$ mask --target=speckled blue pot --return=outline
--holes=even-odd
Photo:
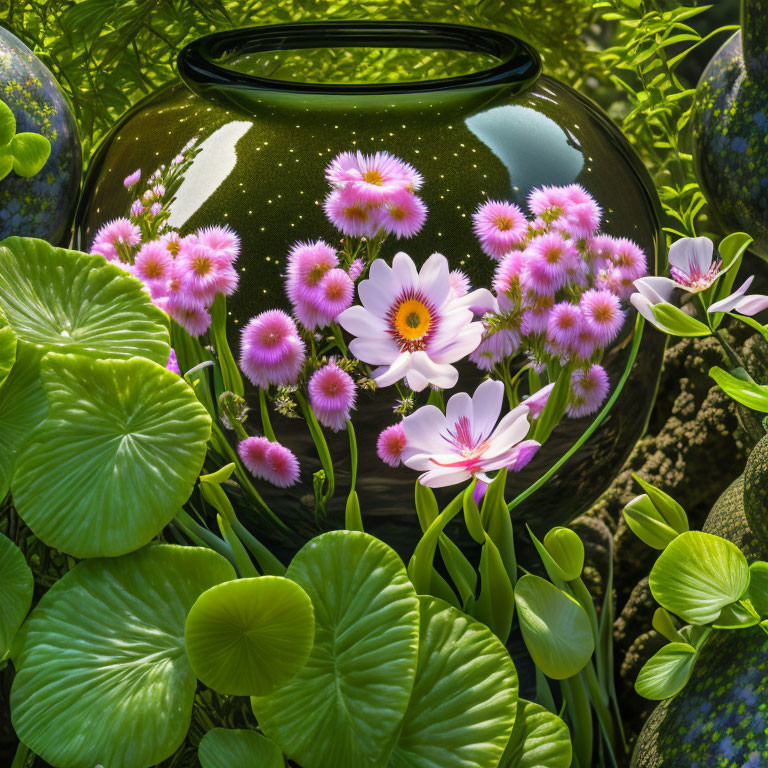
[[[768,258],[768,0],[742,0],[742,30],[734,34],[717,52],[703,73],[697,88],[693,118],[694,154],[698,178],[714,215],[726,231],[748,231],[755,239],[754,251]]]
[[[0,240],[12,235],[38,237],[57,245],[67,245],[70,240],[72,222],[78,199],[82,169],[81,149],[75,119],[54,77],[29,48],[8,31],[0,28],[0,98],[14,111],[18,132],[30,131],[47,137],[52,145],[50,157],[41,171],[31,178],[21,178],[13,172],[0,181]]]

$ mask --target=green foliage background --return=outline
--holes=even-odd
[[[188,41],[215,30],[251,25],[333,18],[423,19],[487,26],[518,34],[533,43],[543,55],[546,71],[595,97],[621,125],[653,173],[673,231],[689,234],[706,225],[704,202],[693,173],[687,132],[694,85],[678,74],[689,53],[716,32],[703,36],[690,24],[710,10],[708,6],[688,7],[675,0],[279,0],[9,0],[0,22],[24,40],[55,73],[72,103],[79,123],[86,159],[115,120],[138,99],[175,78],[175,55]],[[383,69],[402,67],[405,75],[407,64],[380,54],[359,59],[357,77],[374,76]]]

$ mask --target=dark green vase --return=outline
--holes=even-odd
[[[235,354],[239,348],[238,329],[253,315],[269,307],[287,305],[282,279],[286,252],[295,240],[339,238],[324,216],[321,203],[327,191],[323,168],[341,150],[389,151],[412,163],[426,178],[421,194],[429,209],[428,221],[417,237],[385,246],[384,259],[403,249],[420,263],[437,250],[470,276],[473,287],[489,286],[495,264],[482,254],[472,232],[471,212],[486,198],[510,199],[524,206],[531,187],[582,183],[604,208],[604,231],[636,240],[646,251],[652,272],[663,261],[657,199],[646,171],[618,129],[594,104],[563,84],[540,74],[539,56],[529,46],[505,34],[468,27],[425,23],[341,22],[262,27],[212,35],[187,46],[178,59],[183,83],[163,89],[134,108],[111,132],[92,163],[77,227],[82,247],[88,248],[98,227],[107,219],[124,214],[131,201],[121,179],[138,167],[148,171],[171,159],[190,138],[199,134],[203,148],[178,196],[171,221],[184,231],[219,222],[231,224],[243,237],[241,284],[230,305]],[[662,335],[649,331],[641,342],[631,375],[634,317],[631,313],[618,342],[605,358],[614,389],[624,386],[609,415],[584,445],[512,513],[540,532],[574,517],[603,492],[642,432],[653,400],[663,352]],[[420,531],[412,504],[415,473],[408,469],[390,470],[377,459],[374,446],[380,429],[393,422],[390,391],[375,397],[363,392],[354,418],[360,446],[359,492],[365,527],[408,554]],[[309,477],[318,466],[305,424],[285,419],[275,422],[278,438],[298,453],[307,483],[286,492],[260,488],[296,526],[311,516]],[[565,421],[532,463],[509,479],[508,499],[522,493],[567,453],[592,425],[593,418]],[[338,466],[336,502],[330,511],[332,524],[342,519],[349,464],[346,435],[329,435],[331,452]],[[479,381],[478,371],[470,365],[460,373],[460,388],[471,392]]]
[[[725,231],[746,231],[755,238],[753,250],[764,257],[768,257],[768,2],[764,0],[742,0],[741,13],[742,29],[734,34],[716,53],[704,71],[697,88],[693,115],[694,153],[697,175],[712,211]]]

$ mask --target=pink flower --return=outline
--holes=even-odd
[[[144,212],[144,208],[140,200],[135,200],[132,204],[130,210],[130,217],[135,218],[139,216]]]
[[[512,471],[519,471],[527,465],[537,453],[541,446],[541,444],[534,440],[524,440],[512,449],[509,464],[506,466]]]
[[[554,305],[554,297],[550,295],[545,296],[533,297],[534,301],[530,304],[530,308],[523,312],[521,323],[521,332],[523,336],[536,333],[543,333],[547,332],[550,311]]]
[[[575,340],[571,345],[569,350],[573,355],[582,360],[588,360],[594,353],[597,346],[596,340],[588,323],[583,322],[580,328],[577,336]]]
[[[757,294],[745,295],[755,276],[750,276],[741,286],[729,296],[719,301],[712,304],[707,311],[709,313],[726,312],[737,312],[748,316],[752,316],[768,308],[768,296]]]
[[[605,346],[616,338],[624,322],[624,313],[621,309],[618,297],[608,291],[591,289],[582,294],[579,305],[586,324],[595,340],[599,346]]]
[[[299,335],[294,321],[282,310],[269,310],[251,319],[242,331],[240,366],[251,382],[262,388],[267,388],[270,384],[281,385],[290,385],[296,382],[305,358],[305,346]]]
[[[134,262],[134,274],[150,286],[156,283],[164,285],[171,278],[173,259],[161,241],[151,241],[144,244],[139,251]]]
[[[387,427],[381,432],[377,440],[377,454],[380,459],[387,464],[393,467],[397,467],[401,462],[401,458],[406,445],[406,440],[404,431],[401,423]]]
[[[292,304],[303,302],[313,306],[319,294],[318,285],[328,271],[338,266],[338,259],[335,249],[322,240],[318,240],[314,242],[298,242],[290,249],[287,259],[286,282],[286,292]]]
[[[364,204],[380,205],[386,202],[398,191],[418,189],[422,182],[421,176],[409,165],[387,152],[378,152],[373,155],[365,155],[361,153],[344,152],[337,156],[326,169],[326,177],[333,186],[341,186],[354,192]]]
[[[226,256],[210,249],[199,241],[183,244],[175,260],[176,269],[181,288],[207,305],[211,303],[219,292],[230,296],[237,287],[238,277]]]
[[[566,301],[556,303],[549,315],[547,329],[547,335],[550,340],[561,349],[566,350],[576,343],[584,321],[580,309]]]
[[[184,302],[180,302],[172,296],[164,301],[164,310],[192,336],[196,337],[201,335],[207,331],[210,326],[211,318],[203,306],[190,306]]]
[[[690,238],[686,237],[678,240],[670,246],[668,254],[669,271],[676,286],[692,293],[697,293],[707,289],[722,273],[722,261],[718,258],[713,259],[714,243],[707,237]]]
[[[196,233],[197,239],[200,244],[210,249],[217,256],[224,257],[231,264],[235,262],[239,256],[241,245],[239,236],[228,226],[211,226],[199,229]]]
[[[518,332],[510,328],[504,328],[484,337],[479,346],[469,355],[469,359],[481,370],[490,370],[505,358],[516,352],[520,345],[521,340]]]
[[[594,234],[600,224],[601,218],[601,210],[592,196],[580,185],[573,184],[562,188],[565,199],[563,205],[563,215],[556,220],[555,226],[571,235],[574,239],[586,238]]]
[[[553,294],[566,284],[568,277],[568,270],[578,263],[578,253],[573,243],[564,239],[559,233],[554,232],[534,237],[528,244],[523,255],[525,260],[521,279],[522,285],[538,295]]]
[[[141,171],[142,170],[138,169],[124,178],[124,185],[126,189],[127,189],[133,186],[140,180],[141,176]]]
[[[333,431],[339,431],[343,429],[356,400],[356,389],[352,377],[333,362],[315,372],[310,379],[308,386],[311,406],[319,422]]]
[[[335,189],[327,196],[324,205],[325,214],[331,223],[344,234],[353,237],[373,237],[380,227],[380,210],[376,208],[371,208],[358,198],[354,191],[343,189]]]
[[[346,272],[338,267],[327,272],[319,283],[317,295],[314,304],[319,316],[319,325],[326,325],[337,318],[339,314],[345,310],[351,305],[354,293],[354,283]]]
[[[406,191],[401,191],[394,194],[382,208],[380,212],[379,223],[387,233],[395,234],[398,239],[415,235],[423,226],[426,219],[427,211],[426,206],[418,196]]]
[[[452,270],[449,274],[449,283],[454,296],[460,298],[468,294],[471,286],[468,276],[463,272],[459,270]]]
[[[503,258],[496,268],[493,284],[494,290],[499,294],[509,294],[519,287],[519,278],[524,266],[525,260],[522,252],[514,251]]]
[[[568,202],[568,196],[564,187],[546,186],[532,189],[527,200],[529,210],[536,216],[559,216]]]
[[[532,420],[538,418],[542,413],[550,395],[554,387],[554,382],[543,387],[533,394],[527,397],[523,402],[529,409],[530,417]]]
[[[183,243],[189,240],[186,238],[182,239],[177,231],[172,230],[161,237],[160,241],[169,253],[175,258],[179,251]]]
[[[105,224],[98,230],[92,246],[91,252],[100,254],[109,261],[120,259],[141,242],[141,229],[127,218],[117,218]]]
[[[161,212],[162,208],[162,204],[158,202],[154,202],[150,208],[150,213],[152,216],[156,216]]]
[[[181,375],[175,350],[171,347],[168,361],[165,367],[170,371],[179,375]]]
[[[610,386],[608,375],[602,366],[594,364],[586,371],[582,369],[575,370],[571,376],[571,392],[566,412],[573,418],[580,418],[596,412],[607,396]]]
[[[633,281],[639,278],[644,277],[647,273],[647,262],[645,254],[641,248],[632,241],[625,238],[614,240],[614,256],[613,260],[616,267],[618,267],[623,281],[629,281],[630,287]]]
[[[348,271],[349,277],[355,282],[362,273],[364,269],[364,264],[361,258],[356,258],[350,265]]]
[[[447,404],[445,414],[438,408],[432,405],[423,406],[402,421],[407,444],[402,455],[406,466],[423,472],[419,479],[420,484],[430,487],[443,487],[463,482],[475,476],[484,482],[490,482],[486,472],[516,465],[520,453],[516,448],[529,432],[528,409],[525,405],[519,406],[499,420],[504,396],[504,385],[499,381],[487,380],[479,385],[472,397],[462,392],[451,397]]]
[[[499,260],[507,253],[523,243],[528,231],[528,223],[523,213],[519,207],[509,202],[492,200],[481,204],[473,215],[473,230],[479,241],[482,249],[487,255],[494,259]]]
[[[284,488],[294,485],[299,478],[300,471],[298,462],[294,454],[287,448],[276,442],[270,442],[266,437],[250,437],[238,443],[238,454],[244,464],[253,475],[269,482],[278,487]]]

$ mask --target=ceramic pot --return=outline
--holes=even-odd
[[[184,232],[218,222],[231,224],[244,239],[239,290],[228,303],[235,354],[239,347],[238,330],[252,316],[268,307],[287,306],[282,279],[287,249],[297,240],[339,238],[324,217],[321,203],[327,191],[324,168],[338,152],[387,150],[414,164],[427,180],[420,192],[430,211],[425,226],[415,238],[387,245],[381,255],[390,260],[397,250],[405,250],[420,264],[435,250],[444,253],[453,267],[466,271],[474,287],[489,286],[495,264],[482,254],[472,232],[471,213],[486,198],[512,200],[524,206],[531,187],[582,183],[604,208],[604,232],[633,239],[644,248],[653,272],[662,260],[658,204],[649,176],[621,133],[597,106],[563,84],[541,74],[539,57],[531,47],[509,35],[476,28],[426,23],[340,22],[262,27],[215,34],[194,42],[180,53],[178,65],[184,83],[164,88],[138,105],[115,126],[91,164],[77,229],[82,246],[87,248],[100,224],[125,212],[131,201],[121,182],[136,167],[149,171],[172,158],[191,137],[200,136],[202,149],[177,194],[170,221]],[[513,509],[513,517],[529,521],[539,532],[572,519],[601,495],[643,430],[654,397],[663,351],[662,335],[649,331],[633,354],[634,311],[605,360],[618,400],[594,434],[536,492]],[[393,421],[391,394],[385,390],[374,396],[362,392],[354,420],[360,445],[359,492],[366,529],[408,552],[420,534],[413,510],[413,471],[387,469],[374,454],[378,432]],[[565,421],[525,471],[511,474],[507,494],[510,499],[527,490],[592,428],[593,418]],[[307,481],[318,464],[304,423],[276,418],[277,436],[303,459]],[[309,482],[276,494],[264,488],[286,517],[301,521],[311,514]],[[330,511],[331,520],[342,521],[349,453],[345,434],[329,435],[331,452],[338,464],[337,501]],[[369,64],[377,51],[386,65],[368,68],[365,83],[354,78],[364,67],[348,68],[349,57],[359,55]],[[472,392],[480,377],[470,364],[460,375],[460,388]]]
[[[52,74],[26,45],[9,32],[0,27],[0,99],[9,106],[15,115],[17,133],[28,131],[44,135],[51,143],[51,153],[43,169],[30,178],[23,178],[12,172],[0,181],[0,240],[12,235],[42,238],[56,245],[68,245],[71,238],[71,228],[78,200],[82,169],[81,149],[75,119],[65,98]]]
[[[768,258],[768,2],[764,0],[742,0],[741,13],[742,29],[734,34],[717,52],[704,70],[697,88],[692,121],[694,137],[694,155],[697,175],[712,212],[725,231],[746,231],[756,239],[752,250]]]

